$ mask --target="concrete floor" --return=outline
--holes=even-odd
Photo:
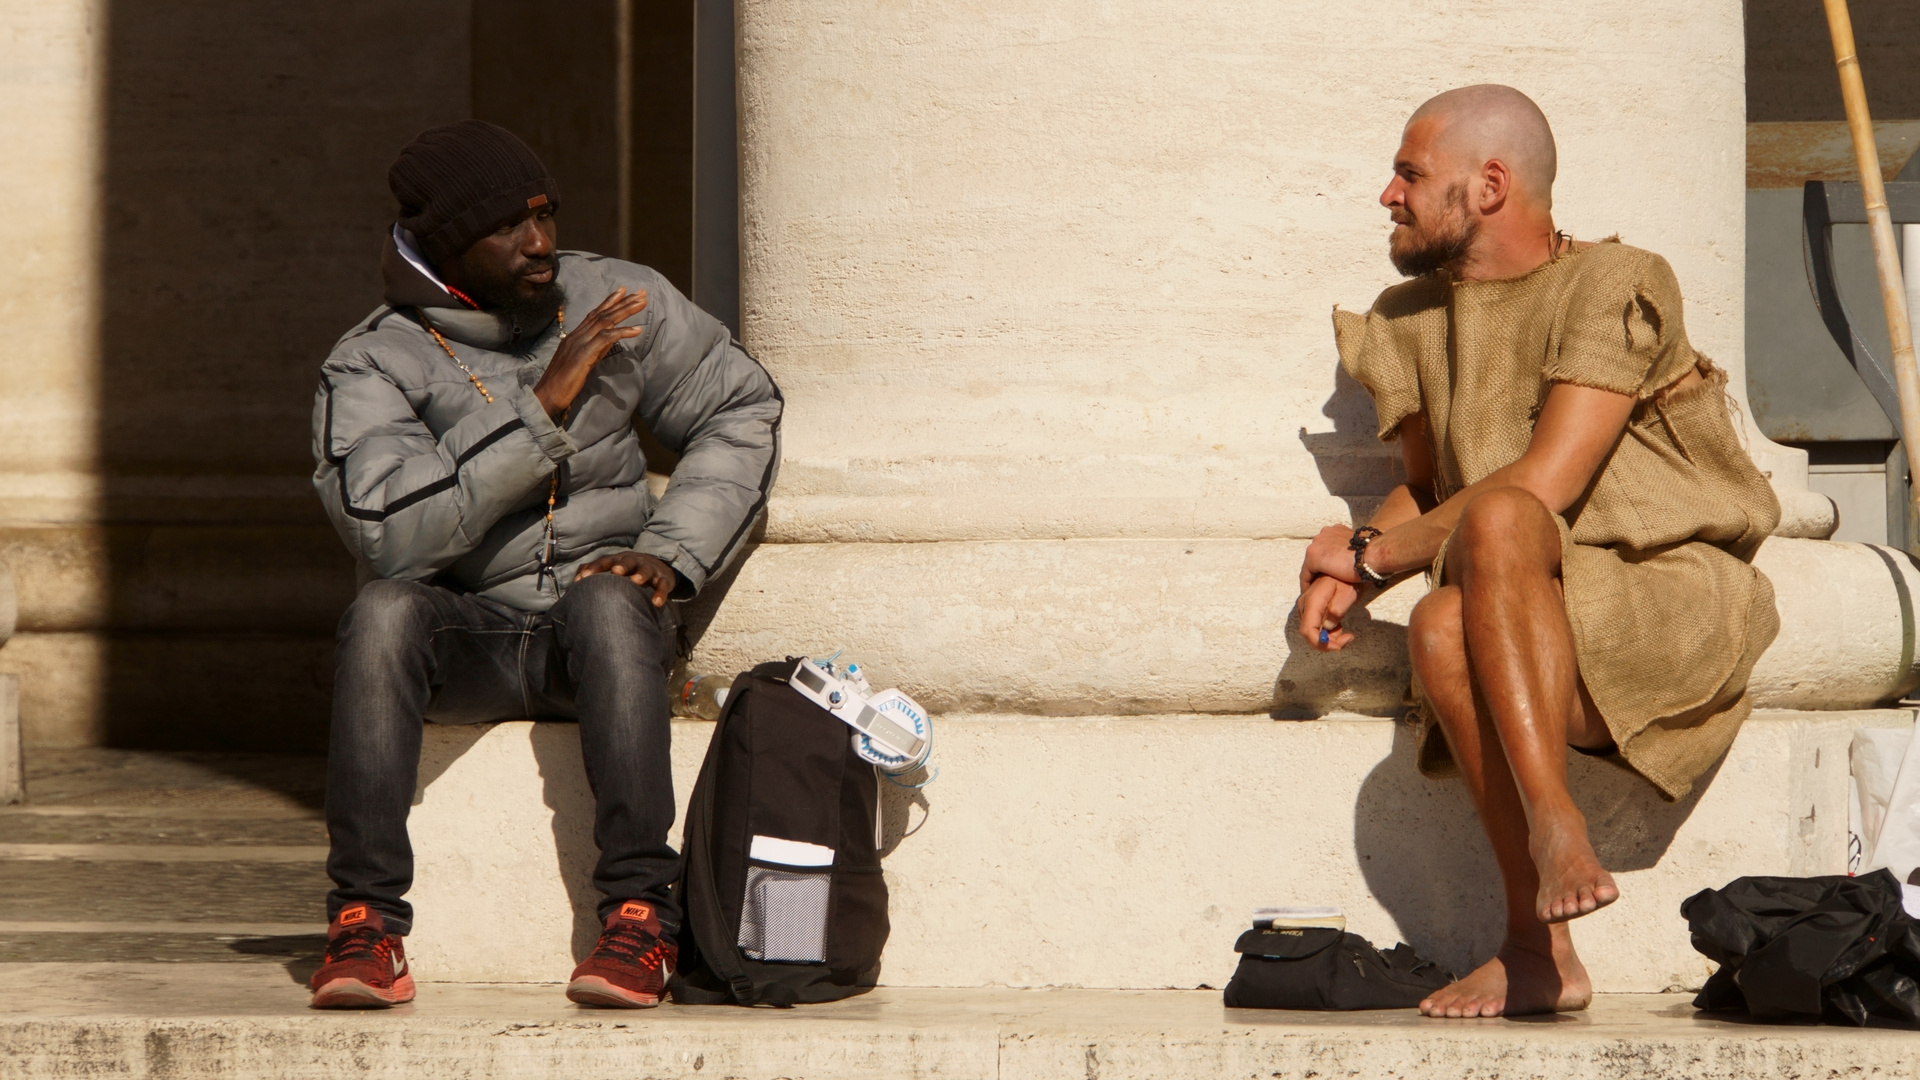
[[[1161,991],[881,989],[846,1002],[784,1010],[668,1006],[639,1013],[581,1009],[566,1002],[555,986],[431,984],[412,1005],[384,1012],[316,1013],[290,974],[272,965],[162,964],[0,964],[0,1074],[30,1080],[81,1075],[319,1077],[513,1076],[517,1077],[954,1078],[1296,1078],[1319,1077],[1628,1078],[1913,1077],[1920,1058],[1920,1035],[1897,1031],[1766,1027],[1696,1014],[1684,996],[1607,996],[1584,1014],[1518,1020],[1432,1021],[1408,1012],[1325,1014],[1225,1010],[1214,992]]]
[[[642,1014],[581,1009],[565,1001],[558,985],[424,984],[415,1004],[382,1013],[313,1013],[303,985],[322,949],[324,831],[318,816],[321,763],[312,758],[66,751],[29,755],[29,805],[0,809],[0,1076],[7,1080],[110,1075],[124,1077],[578,1077],[893,1078],[1373,1077],[1554,1078],[1920,1077],[1920,1033],[1816,1027],[1766,1027],[1695,1013],[1685,996],[1602,996],[1586,1014],[1516,1020],[1430,1021],[1407,1012],[1327,1014],[1225,1010],[1214,991],[883,989],[843,1003],[777,1011],[667,1006]]]

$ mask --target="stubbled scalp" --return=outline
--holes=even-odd
[[[1467,170],[1476,170],[1490,160],[1502,160],[1514,175],[1519,195],[1543,209],[1551,209],[1553,184],[1557,169],[1557,154],[1553,135],[1546,116],[1532,99],[1512,87],[1496,84],[1479,84],[1446,91],[1428,100],[1415,111],[1407,125],[1425,120],[1437,122],[1439,147]]]

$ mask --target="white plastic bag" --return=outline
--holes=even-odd
[[[1913,728],[1862,728],[1855,731],[1850,754],[1850,772],[1857,801],[1852,815],[1858,822],[1856,843],[1849,846],[1858,849],[1858,863],[1850,861],[1849,872],[1856,874],[1869,870],[1875,842],[1881,830],[1902,764],[1913,738]]]
[[[1915,728],[1859,729],[1853,738],[1850,766],[1857,801],[1858,823],[1857,849],[1862,853],[1857,868],[1850,861],[1849,872],[1862,873],[1885,867],[1904,885],[1920,866],[1920,739],[1914,739]],[[1920,918],[1920,885],[1906,885],[1905,908]]]

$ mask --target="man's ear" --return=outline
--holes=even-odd
[[[1479,210],[1483,217],[1498,212],[1512,194],[1513,175],[1507,165],[1498,159],[1491,159],[1482,166],[1482,185],[1479,202]]]

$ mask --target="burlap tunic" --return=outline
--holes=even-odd
[[[1691,349],[1684,330],[1679,284],[1664,258],[1615,242],[1603,242],[1562,255],[1521,278],[1459,283],[1438,272],[1386,289],[1366,315],[1335,310],[1335,329],[1342,364],[1375,399],[1381,439],[1392,440],[1404,418],[1423,412],[1432,444],[1438,498],[1442,500],[1522,456],[1550,384],[1565,382],[1633,395],[1637,401],[1624,435],[1583,496],[1561,515],[1564,591],[1580,672],[1626,763],[1671,799],[1679,799],[1722,756],[1752,708],[1746,685],[1754,664],[1779,630],[1772,586],[1749,562],[1779,518],[1778,502],[1734,431],[1723,374]],[[1421,766],[1430,775],[1450,771],[1445,745],[1429,717],[1421,742]],[[1697,365],[1708,377],[1702,385],[1666,392]],[[1443,581],[1444,548],[1432,574]]]

